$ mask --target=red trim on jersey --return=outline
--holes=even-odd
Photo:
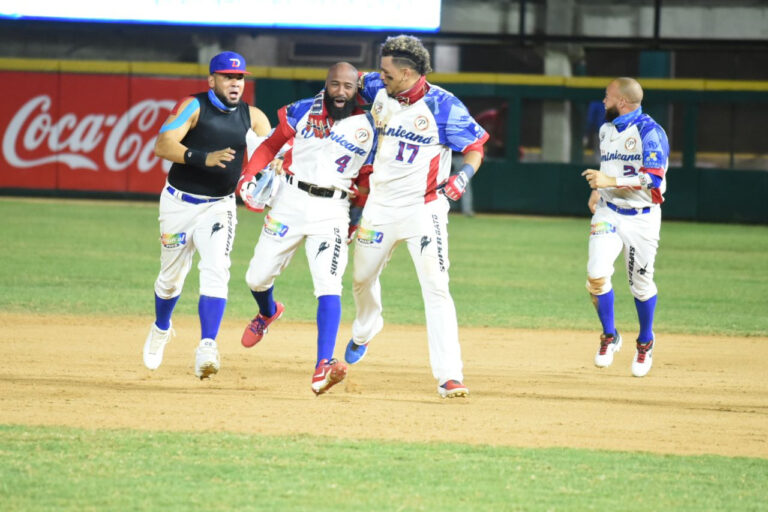
[[[370,176],[373,171],[373,167],[370,163],[366,165],[362,166],[357,177],[353,181],[353,187],[359,190],[360,187],[370,188]],[[360,207],[364,207],[367,201],[369,194],[361,194],[358,192],[352,202],[354,206]]]
[[[638,170],[648,174],[652,174],[661,178],[664,179],[665,175],[665,170],[662,168],[648,168],[642,167]],[[653,188],[651,191],[651,196],[653,204],[662,204],[664,201],[661,191],[657,188]]]
[[[194,98],[193,96],[187,96],[179,101],[174,107],[170,113],[170,115],[178,115],[179,111],[180,108],[183,103],[188,100]]]
[[[486,132],[483,137],[482,137],[472,144],[467,146],[462,152],[463,155],[471,151],[478,151],[483,159],[484,155],[484,145],[489,139],[489,134]]]
[[[293,144],[288,150],[287,150],[283,156],[283,164],[282,168],[286,174],[294,174],[290,169],[292,162],[292,158]]]
[[[649,168],[641,167],[639,171],[655,175],[663,179],[665,175],[665,170],[661,168]]]
[[[415,84],[411,88],[396,95],[395,98],[398,102],[404,105],[410,105],[423,98],[430,88],[430,84],[426,80],[425,76],[421,75]]]
[[[273,160],[275,156],[283,146],[288,141],[295,135],[295,131],[288,123],[286,119],[285,106],[278,111],[280,123],[271,136],[266,139],[254,152],[252,157],[246,166],[243,175],[251,178],[260,172],[267,164]],[[285,155],[283,167],[287,167],[290,161],[289,152]]]
[[[357,178],[355,178],[354,182],[356,186],[370,188],[370,176],[373,171],[373,166],[370,164],[366,164],[360,168]]]
[[[440,155],[436,155],[430,162],[426,185],[425,204],[437,199],[437,194],[436,190],[437,184],[437,177],[439,169]]]

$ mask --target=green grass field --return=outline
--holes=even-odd
[[[678,456],[568,449],[538,449],[340,440],[305,436],[279,438],[218,433],[181,433],[0,426],[0,501],[2,510],[529,510],[768,510],[768,460],[711,456]],[[159,263],[156,203],[40,200],[0,198],[0,214],[5,219],[0,248],[0,309],[4,312],[153,316],[153,285]],[[573,219],[502,216],[451,217],[450,233],[452,289],[461,325],[531,328],[570,328],[598,331],[596,316],[584,288],[588,218]],[[768,227],[664,222],[657,266],[659,293],[657,332],[768,336]],[[385,315],[389,323],[422,324],[423,310],[415,274],[405,249],[400,247],[383,276]],[[243,277],[262,219],[240,208],[227,315],[250,316],[255,309]],[[313,321],[315,304],[304,254],[299,254],[277,284],[277,297],[288,301],[291,321]],[[618,325],[634,330],[636,319],[633,304],[619,263],[615,277]],[[197,274],[192,270],[176,314],[196,314]],[[345,279],[344,320],[353,318],[349,271]]]
[[[153,283],[160,265],[156,203],[109,203],[0,199],[0,213],[6,221],[3,230],[0,306],[3,310],[48,313],[153,315]],[[585,288],[589,219],[498,216],[465,217],[456,215],[449,222],[452,290],[461,325],[530,328],[598,329],[597,319]],[[655,275],[659,289],[656,331],[768,336],[768,227],[664,222]],[[419,324],[425,322],[417,278],[406,249],[400,247],[381,277],[386,321],[403,324]],[[243,278],[261,227],[262,217],[241,208],[232,259],[228,315],[248,317],[256,307]],[[276,286],[276,297],[288,302],[291,320],[313,321],[316,307],[304,252],[300,249]],[[617,325],[634,329],[637,318],[621,263],[619,259],[613,281],[617,291]],[[180,314],[196,314],[198,281],[194,266],[176,310]],[[345,273],[344,320],[352,321],[354,309],[351,293],[351,272]]]

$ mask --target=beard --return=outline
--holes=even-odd
[[[234,102],[230,101],[227,97],[218,91],[214,89],[214,93],[219,100],[226,106],[230,108],[238,107],[237,106],[240,101]]]
[[[619,113],[616,107],[612,105],[612,107],[607,108],[605,114],[605,120],[606,122],[610,122],[614,121],[618,116],[619,118]]]
[[[334,103],[334,98],[331,97],[327,91],[324,92],[324,103],[329,116],[336,121],[350,116],[356,107],[356,99],[353,97],[345,102],[343,107],[337,107]]]

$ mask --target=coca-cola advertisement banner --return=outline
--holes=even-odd
[[[177,102],[184,97],[208,89],[205,78],[160,78],[125,75],[12,72],[0,71],[2,83],[20,84],[15,88],[8,88],[0,98],[0,127],[2,139],[2,153],[0,157],[0,188],[15,188],[146,193],[160,193],[171,163],[154,156],[154,147],[158,131]],[[247,81],[244,98],[253,98],[253,85]]]

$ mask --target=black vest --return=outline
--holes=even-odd
[[[203,168],[183,164],[173,163],[169,171],[168,180],[171,185],[179,190],[194,194],[219,197],[228,195],[234,192],[242,170],[246,148],[246,132],[251,126],[249,105],[241,100],[233,112],[223,112],[211,104],[206,92],[193,95],[198,99],[200,106],[198,122],[180,142],[188,148],[209,152],[229,148],[236,150],[234,161],[225,162],[226,168],[216,166]]]

